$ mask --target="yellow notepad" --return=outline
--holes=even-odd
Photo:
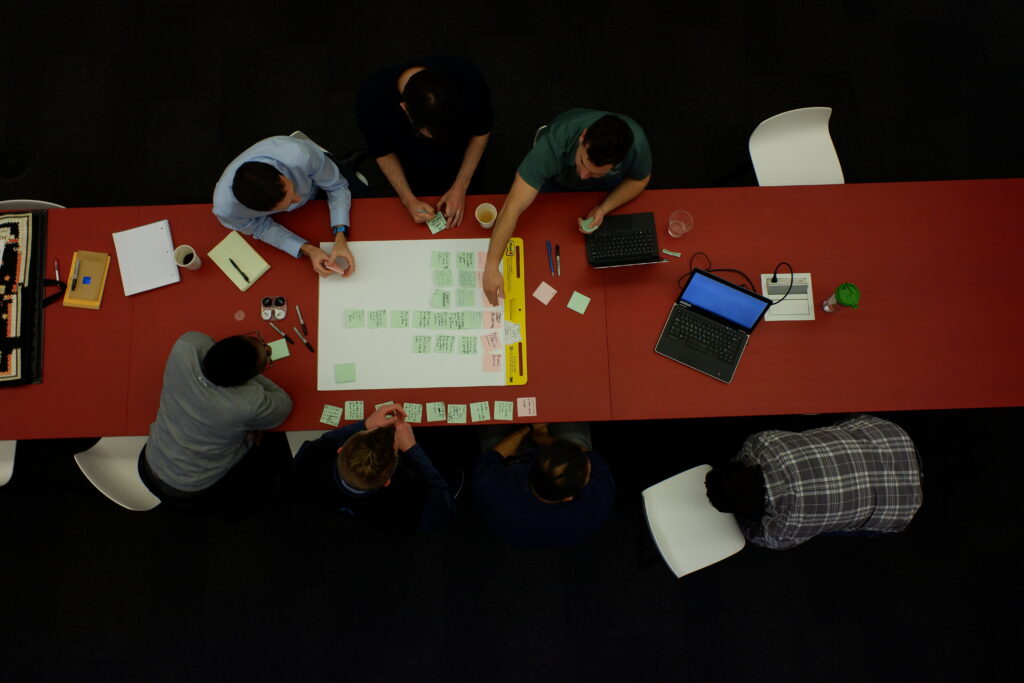
[[[228,235],[212,249],[207,253],[210,258],[241,291],[245,291],[271,267],[237,231],[230,231]]]
[[[110,255],[105,253],[81,250],[74,252],[71,267],[69,281],[62,304],[67,307],[83,308],[96,310],[100,308],[110,261]],[[73,291],[71,287],[77,267],[77,282]]]

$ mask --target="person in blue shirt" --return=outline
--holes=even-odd
[[[291,483],[292,497],[298,505],[327,512],[340,512],[371,528],[411,535],[439,530],[451,522],[455,515],[455,504],[448,483],[416,441],[401,404],[389,404],[379,408],[367,419],[324,434],[317,440],[304,442],[295,458]]]
[[[307,139],[288,136],[275,136],[260,141],[235,158],[224,171],[214,189],[213,213],[224,226],[270,244],[295,257],[303,255],[310,259],[312,267],[322,278],[334,272],[327,266],[339,262],[344,269],[343,278],[354,273],[355,262],[347,243],[347,233],[350,223],[351,194],[348,182],[335,163],[316,145]],[[273,214],[292,211],[304,205],[315,196],[318,188],[325,192],[329,209],[334,244],[330,254],[287,229],[272,218]]]
[[[495,533],[511,544],[538,547],[565,547],[580,543],[604,526],[609,516],[615,490],[613,478],[606,462],[591,449],[588,423],[567,423],[554,425],[540,424],[516,428],[494,444],[494,432],[481,431],[483,451],[476,464],[471,479],[472,490],[478,507]],[[526,445],[527,435],[536,447],[529,449]]]

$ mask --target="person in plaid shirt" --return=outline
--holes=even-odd
[[[909,436],[899,426],[874,416],[856,415],[832,426],[799,433],[770,430],[749,436],[738,455],[726,466],[713,468],[706,477],[708,499],[719,511],[735,513],[745,537],[755,544],[775,549],[790,548],[821,534],[842,533],[869,535],[898,532],[906,527],[922,503],[921,470],[917,452]]]

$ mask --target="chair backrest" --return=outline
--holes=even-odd
[[[138,472],[138,459],[140,452],[147,440],[146,436],[132,436],[128,437],[104,437],[93,447],[75,456],[75,461],[88,480],[109,499],[127,509],[135,511],[148,511],[159,505],[160,501],[144,484]]]
[[[0,441],[0,486],[7,484],[10,480],[13,473],[14,461],[17,443],[16,441],[11,440],[9,441]]]
[[[40,200],[22,199],[0,200],[0,211],[8,211],[52,209],[62,209],[67,207],[54,203]]]
[[[780,113],[762,122],[752,133],[749,140],[749,151],[759,185],[764,186],[840,184],[845,182],[843,173],[828,127],[832,109],[827,107],[810,107]]]
[[[286,432],[286,436],[293,458],[297,455],[299,449],[304,442],[318,439],[324,432],[319,430],[311,431],[292,431]]]
[[[321,146],[310,138],[300,130],[297,130],[292,132],[289,136],[309,142],[326,154],[331,154],[328,150]]]
[[[680,577],[715,563],[736,553],[744,547],[745,541],[734,515],[720,512],[711,505],[707,497],[704,483],[706,474],[712,468],[708,465],[701,465],[671,477],[643,491],[644,508],[650,530],[661,555],[676,576]]]

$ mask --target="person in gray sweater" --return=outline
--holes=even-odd
[[[270,365],[270,349],[259,336],[232,336],[215,343],[209,335],[188,331],[175,342],[166,365],[158,413],[149,430],[149,438],[138,461],[143,482],[166,504],[183,510],[239,514],[268,499],[279,489],[290,467],[290,455],[284,435],[262,433],[281,424],[292,410],[292,401],[285,391],[260,374]]]

